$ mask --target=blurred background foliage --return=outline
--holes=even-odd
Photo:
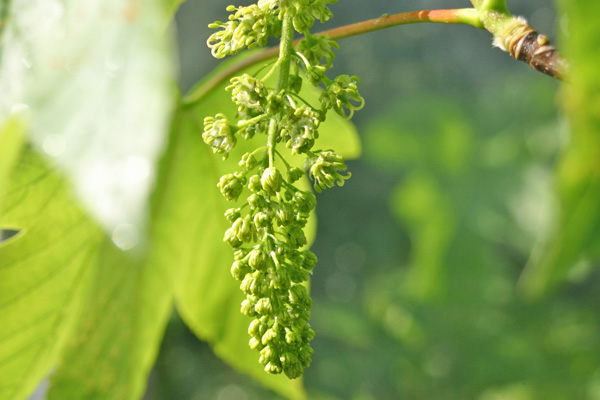
[[[552,191],[556,162],[568,139],[567,121],[558,108],[559,83],[533,71],[492,47],[490,35],[470,27],[424,24],[390,29],[341,41],[333,73],[358,74],[367,106],[353,118],[363,141],[363,158],[349,163],[353,178],[344,186],[319,195],[317,237],[313,248],[320,260],[312,279],[314,346],[316,353],[304,379],[309,399],[509,400],[600,399],[600,345],[597,289],[600,275],[590,262],[581,261],[567,274],[567,283],[537,300],[528,299],[521,284],[531,256],[547,239],[556,221],[557,202]],[[170,322],[147,394],[146,399],[243,400],[280,398],[224,364],[174,316]],[[184,92],[217,65],[205,45],[210,21],[225,18],[226,1],[187,0],[177,14],[181,69],[180,86]],[[324,29],[382,15],[418,9],[469,7],[467,0],[387,1],[344,0],[330,7],[336,16]],[[512,13],[525,16],[535,28],[555,39],[566,24],[557,18],[551,0],[508,1]]]

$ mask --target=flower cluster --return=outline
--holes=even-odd
[[[333,15],[327,7],[327,4],[333,4],[339,0],[259,0],[258,5],[262,7],[269,7],[272,9],[277,9],[278,16],[281,20],[284,12],[292,15],[292,21],[295,30],[301,33],[307,32],[313,25],[317,18],[321,23],[329,20]]]
[[[234,261],[231,267],[232,276],[241,282],[239,287],[247,295],[241,306],[241,313],[253,318],[248,331],[251,337],[249,345],[260,352],[259,362],[263,364],[267,372],[276,373],[284,372],[290,378],[300,377],[304,367],[309,367],[312,350],[309,344],[315,334],[309,325],[311,301],[304,284],[317,261],[316,256],[308,250],[301,249],[308,243],[303,229],[311,212],[317,203],[313,193],[300,190],[293,185],[297,176],[290,170],[285,179],[277,168],[264,166],[250,153],[246,153],[240,162],[241,170],[222,177],[218,186],[226,199],[235,201],[243,190],[247,189],[249,193],[245,205],[227,210],[226,217],[232,226],[225,232],[224,239],[234,250]]]
[[[323,107],[327,109],[332,108],[340,115],[348,119],[352,117],[355,110],[360,110],[364,105],[364,100],[358,92],[357,84],[359,80],[357,76],[340,75],[328,84],[326,88],[321,95],[320,100]]]
[[[328,68],[331,68],[335,56],[334,49],[338,49],[339,45],[334,41],[329,39],[327,35],[311,35],[300,41],[296,47],[295,50],[305,56],[309,65],[322,65]]]
[[[332,66],[336,44],[325,36],[311,36],[308,30],[317,18],[323,22],[332,16],[327,8],[328,0],[259,0],[257,4],[246,7],[228,7],[232,14],[227,23],[218,22],[210,26],[221,29],[209,39],[208,43],[216,57],[233,54],[245,47],[265,44],[267,37],[281,35],[280,57],[263,76],[245,74],[233,78],[227,89],[237,107],[237,123],[233,124],[222,114],[205,118],[203,139],[215,152],[227,156],[233,149],[239,136],[248,139],[263,134],[267,144],[241,156],[238,170],[222,176],[217,186],[226,200],[239,203],[226,211],[225,216],[231,225],[224,234],[224,241],[233,248],[234,256],[231,273],[246,296],[240,311],[253,319],[249,327],[250,347],[259,351],[259,361],[268,373],[284,373],[291,378],[299,377],[310,363],[314,333],[309,324],[312,303],[305,285],[318,258],[306,247],[308,241],[304,232],[310,214],[317,204],[314,193],[299,188],[298,181],[308,174],[317,192],[343,183],[351,176],[342,174],[347,169],[343,158],[332,150],[315,149],[319,136],[318,129],[331,108],[346,118],[364,103],[357,90],[358,78],[342,75],[330,81],[324,72]],[[323,88],[318,107],[309,104],[299,94],[304,80]],[[287,147],[294,157],[303,157],[293,165],[304,165],[304,170],[294,166],[276,150],[277,145]],[[295,49],[291,46],[294,29],[307,36]],[[265,82],[277,72],[278,79],[274,89]]]
[[[237,141],[232,131],[226,116],[220,113],[213,117],[206,117],[204,120],[204,131],[202,135],[204,142],[210,146],[214,153],[224,154],[224,158],[226,158],[235,145]]]
[[[345,171],[347,168],[343,159],[343,158],[332,151],[323,151],[318,153],[318,156],[310,161],[309,175],[314,181],[314,189],[320,193],[324,189],[333,187],[335,182],[339,186],[343,186],[345,180],[350,178],[351,174],[349,173],[345,176],[340,174],[340,171]]]
[[[246,48],[252,48],[257,46],[265,46],[268,37],[280,35],[281,24],[276,17],[277,13],[274,11],[275,5],[267,2],[258,2],[260,3],[244,7],[227,6],[227,11],[232,12],[227,22],[217,21],[209,25],[209,28],[221,29],[209,37],[207,43],[212,53],[215,58],[222,58],[228,55],[233,55]]]
[[[292,21],[295,29],[301,33],[307,33],[317,19],[322,23],[334,16],[326,5],[337,2],[337,0],[260,0],[255,4],[245,7],[228,6],[227,11],[231,12],[227,22],[217,21],[209,25],[209,28],[221,29],[209,37],[207,43],[214,57],[222,58],[228,55],[233,55],[246,48],[250,49],[257,46],[265,46],[269,37],[277,37],[281,34],[282,14],[286,12],[293,15]]]

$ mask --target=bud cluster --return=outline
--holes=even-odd
[[[248,331],[251,337],[249,345],[260,352],[259,362],[263,364],[267,372],[284,373],[291,378],[299,377],[305,367],[309,367],[312,350],[309,344],[315,334],[309,325],[311,301],[304,284],[317,261],[316,256],[308,250],[302,249],[307,243],[304,228],[310,213],[316,205],[316,199],[313,193],[301,190],[292,185],[294,172],[290,170],[285,179],[277,168],[265,166],[265,162],[257,162],[251,153],[246,153],[240,162],[241,170],[222,177],[219,187],[225,198],[235,201],[243,189],[248,191],[247,202],[240,207],[228,209],[225,216],[232,225],[225,233],[224,239],[234,250],[234,261],[231,267],[231,275],[240,282],[240,289],[247,295],[241,306],[241,313],[253,318]]]
[[[244,7],[227,6],[227,11],[231,12],[228,22],[217,21],[209,25],[209,28],[216,29],[221,29],[209,37],[207,42],[212,54],[215,58],[222,58],[228,55],[233,55],[246,48],[250,49],[257,46],[265,46],[268,38],[272,36],[280,36],[281,23],[278,19],[273,5],[268,2],[259,2],[259,3]]]
[[[253,319],[249,327],[250,347],[260,352],[259,361],[269,373],[284,373],[291,378],[298,378],[310,364],[311,349],[310,342],[315,335],[309,324],[312,303],[305,285],[318,258],[306,248],[307,239],[304,231],[310,214],[316,206],[315,194],[298,188],[298,182],[307,172],[318,192],[337,184],[341,186],[351,174],[341,175],[347,169],[342,157],[331,150],[314,149],[319,137],[318,129],[330,108],[347,118],[364,103],[357,90],[358,78],[342,75],[330,81],[324,72],[332,66],[336,44],[325,36],[311,36],[308,30],[317,18],[323,22],[332,16],[326,5],[335,1],[323,0],[259,0],[257,4],[246,7],[228,7],[231,14],[227,23],[217,22],[210,27],[221,29],[207,41],[217,58],[236,53],[243,48],[264,45],[268,37],[282,35],[292,39],[293,29],[306,35],[305,39],[278,60],[263,77],[246,74],[232,78],[227,89],[237,107],[237,124],[231,124],[223,114],[205,118],[203,140],[217,153],[227,156],[235,146],[237,136],[247,139],[263,134],[268,144],[241,156],[238,170],[222,176],[217,186],[226,200],[239,203],[226,211],[225,216],[231,225],[224,234],[224,241],[233,248],[234,256],[231,273],[246,296],[240,311]],[[317,108],[299,96],[303,80],[324,88]],[[276,149],[277,145],[286,146],[293,156],[303,157],[304,169],[292,166]],[[286,79],[278,79],[276,90],[271,88],[264,81],[278,70],[278,75],[287,74]],[[287,63],[289,68],[281,68],[281,63]]]
[[[227,118],[224,114],[220,113],[213,117],[206,117],[204,120],[204,131],[202,135],[204,142],[210,146],[214,153],[224,154],[224,158],[227,158],[228,154],[234,147],[237,141],[232,131]]]

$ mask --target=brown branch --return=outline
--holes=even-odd
[[[560,55],[556,49],[550,42],[547,36],[540,34],[522,20],[523,25],[513,28],[512,32],[504,39],[499,39],[495,42],[499,47],[504,48],[511,56],[517,60],[527,62],[533,69],[558,79],[564,80],[568,68],[566,60]]]

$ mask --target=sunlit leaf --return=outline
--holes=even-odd
[[[3,126],[0,127],[0,199],[4,196],[8,183],[10,174],[19,156],[23,143],[23,128],[21,119],[9,118]],[[2,212],[2,204],[0,201],[0,215]]]
[[[558,2],[569,23],[569,32],[562,40],[571,64],[570,83],[565,85],[563,92],[563,106],[570,119],[571,133],[570,142],[559,165],[557,177],[557,185],[561,208],[557,224],[551,237],[540,252],[532,259],[522,283],[526,294],[532,297],[538,297],[561,282],[577,264],[581,265],[596,260],[600,255],[600,160],[600,115],[599,111],[600,97],[600,76],[597,69],[600,64],[600,54],[593,50],[600,47],[600,28],[595,17],[600,10],[600,4],[593,2],[574,2],[565,0]]]
[[[97,244],[98,254],[90,263],[85,289],[84,305],[76,332],[69,340],[66,353],[60,361],[60,367],[52,377],[48,396],[49,400],[74,399],[139,399],[144,393],[148,375],[156,357],[165,326],[172,309],[172,294],[165,267],[169,261],[165,254],[165,245],[157,243],[147,260],[139,260],[115,247],[107,238]]]
[[[22,230],[18,235],[0,244],[0,351],[0,400],[16,400],[25,398],[56,363],[60,352],[72,329],[77,309],[81,306],[81,287],[88,268],[89,261],[97,255],[97,244],[101,237],[101,233],[72,201],[66,182],[51,171],[30,152],[19,160],[19,166],[13,174],[11,187],[4,201],[5,212],[0,219],[0,227]]]
[[[439,297],[447,284],[447,256],[457,229],[456,212],[450,207],[451,201],[443,192],[435,177],[421,173],[416,173],[409,176],[403,184],[397,186],[391,200],[393,210],[411,231],[412,242],[411,261],[411,267],[405,284],[407,294],[423,299]]]
[[[232,250],[221,240],[228,224],[222,213],[232,205],[224,200],[216,187],[220,176],[233,170],[242,153],[253,145],[240,140],[234,152],[225,163],[203,143],[201,136],[203,117],[223,112],[234,119],[236,109],[225,89],[223,84],[213,90],[192,108],[181,112],[175,119],[169,152],[170,168],[166,169],[173,178],[171,189],[163,201],[173,205],[166,207],[170,214],[165,220],[189,238],[175,244],[180,247],[173,262],[183,263],[184,268],[176,283],[176,299],[178,309],[185,321],[199,337],[210,342],[216,353],[235,368],[249,374],[263,384],[290,398],[303,398],[304,394],[299,381],[291,381],[286,377],[266,374],[258,361],[258,354],[249,348],[247,330],[249,319],[238,312],[244,295],[239,289],[239,283],[232,278],[229,271],[232,260]],[[323,147],[341,149],[346,156],[357,156],[360,151],[358,139],[354,128],[350,123],[332,114],[320,130],[320,139]],[[308,101],[316,101],[316,90],[308,90],[301,95]],[[262,136],[253,139],[261,140]]]
[[[181,4],[185,2],[185,0],[166,0],[166,9],[165,16],[166,14],[168,18],[171,18],[175,13]]]
[[[75,192],[101,224],[110,231],[122,224],[131,224],[140,229],[147,211],[145,205],[154,177],[154,163],[161,150],[171,108],[172,92],[172,72],[170,48],[164,22],[164,4],[157,2],[124,2],[116,0],[67,1],[51,0],[39,2],[16,0],[7,3],[3,24],[0,73],[0,118],[16,108],[28,109],[31,120],[30,138],[52,163],[59,166],[74,184]]]
[[[168,237],[173,237],[170,231],[155,230],[156,243],[149,252],[122,252],[79,207],[70,193],[67,181],[51,170],[33,152],[28,151],[20,161],[12,180],[11,188],[5,202],[6,212],[0,221],[0,226],[22,230],[19,234],[0,245],[0,327],[0,399],[16,400],[25,398],[52,369],[50,399],[84,398],[103,399],[137,399],[143,394],[148,373],[154,362],[164,327],[171,310],[172,291],[164,268],[172,266]]]

